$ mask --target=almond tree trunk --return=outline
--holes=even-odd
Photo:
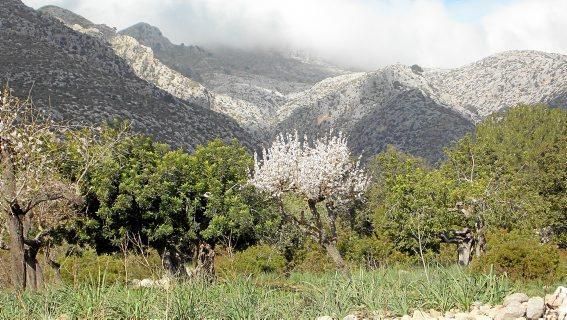
[[[26,284],[27,289],[36,290],[40,289],[43,285],[43,276],[42,269],[37,259],[37,255],[39,251],[39,246],[27,246],[29,247],[25,250]]]
[[[214,266],[215,252],[211,245],[204,243],[199,246],[197,261],[197,266],[195,270],[195,276],[205,280],[210,281],[214,280],[215,274]]]
[[[9,235],[9,248],[11,259],[12,271],[11,269],[12,284],[16,290],[26,290],[26,284],[25,246],[24,241],[24,227],[23,220],[25,213],[20,207],[16,200],[17,195],[15,170],[10,151],[9,146],[0,141],[1,151],[2,177],[3,187],[0,193],[4,199],[1,199],[2,210],[6,219]]]
[[[166,248],[161,252],[162,262],[163,266],[166,272],[169,277],[175,277],[186,276],[187,274],[182,261],[179,258],[174,249]]]
[[[11,264],[12,268],[11,272],[12,280],[12,284],[16,290],[26,290],[26,267],[25,250],[23,230],[23,224],[20,216],[13,212],[9,211],[7,215],[8,225],[8,230],[10,237],[9,247],[11,259]]]
[[[329,241],[324,243],[323,244],[323,248],[324,247],[328,255],[333,261],[334,262],[337,269],[344,273],[347,271],[346,264],[342,256],[339,251],[335,242],[333,241]]]
[[[472,240],[459,242],[457,246],[458,256],[458,264],[462,266],[468,266],[472,258],[473,248],[473,243],[472,239],[470,239]]]

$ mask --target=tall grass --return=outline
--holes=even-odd
[[[294,274],[287,278],[267,275],[253,278],[244,276],[233,279],[220,279],[213,283],[190,282],[177,284],[168,290],[158,289],[133,289],[117,284],[106,284],[103,276],[98,284],[52,287],[37,293],[24,293],[16,296],[13,292],[0,292],[0,319],[56,319],[64,314],[70,319],[272,319],[313,319],[318,316],[325,315],[340,317],[354,311],[364,312],[387,311],[391,314],[402,315],[410,312],[414,309],[426,309],[433,308],[441,311],[453,308],[468,309],[473,302],[497,303],[513,289],[513,284],[505,278],[489,274],[485,275],[471,274],[458,267],[446,268],[436,267],[429,270],[429,281],[422,269],[389,268],[375,271],[357,271],[349,278],[333,273],[315,275],[306,273]]]

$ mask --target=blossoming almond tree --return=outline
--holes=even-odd
[[[337,219],[340,212],[344,212],[344,208],[357,199],[361,198],[370,180],[360,165],[359,160],[354,160],[347,146],[347,139],[341,134],[333,136],[332,133],[311,143],[306,137],[301,141],[296,133],[278,136],[269,149],[264,149],[261,161],[256,154],[254,172],[251,183],[259,189],[270,193],[278,202],[282,218],[298,227],[325,249],[330,258],[332,258],[338,269],[345,270],[344,260],[337,248]],[[289,193],[304,198],[309,212],[304,211],[298,214],[291,213],[284,207],[283,196]]]

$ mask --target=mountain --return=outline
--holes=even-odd
[[[557,99],[567,93],[567,56],[565,55],[533,51],[510,51],[497,54],[460,68],[451,70],[427,72],[425,76],[434,88],[435,93],[446,104],[451,106],[478,121],[493,113],[520,103],[527,104],[541,103],[552,104]]]
[[[126,61],[118,56],[105,39],[75,31],[49,15],[40,13],[26,6],[20,0],[3,0],[0,10],[0,81],[9,83],[17,95],[24,96],[31,94],[36,103],[57,118],[75,122],[95,124],[116,118],[130,119],[135,130],[149,134],[176,147],[192,148],[216,137],[227,139],[237,138],[251,148],[255,143],[254,139],[232,119],[174,96],[139,78]]]
[[[353,151],[369,156],[381,151],[389,143],[403,150],[435,161],[441,157],[443,148],[473,129],[475,124],[491,114],[519,104],[543,103],[565,107],[567,88],[567,56],[533,51],[510,51],[491,56],[466,66],[450,70],[425,70],[419,66],[392,65],[373,72],[351,74],[324,80],[309,90],[296,95],[278,111],[276,132],[294,130],[313,134],[327,131],[333,128],[349,133]]]
[[[133,70],[137,76],[151,83],[176,97],[197,105],[229,116],[234,119],[251,133],[257,136],[262,136],[267,129],[266,125],[271,112],[269,108],[260,107],[247,101],[214,92],[187,76],[169,67],[157,59],[152,48],[141,44],[133,37],[115,32],[115,30],[103,25],[95,24],[85,18],[65,9],[52,6],[39,8],[39,11],[56,18],[76,31],[96,37],[108,42],[118,56],[125,60]],[[158,48],[162,47],[160,43],[170,41],[166,40],[159,42],[158,38],[154,43]],[[157,28],[154,32],[148,34],[161,34]],[[150,39],[156,38],[150,35]]]
[[[314,135],[325,132],[333,128],[349,133],[351,149],[358,154],[369,156],[379,153],[389,144],[393,145],[402,150],[434,161],[442,157],[442,148],[474,129],[474,122],[432,98],[434,90],[423,76],[409,67],[401,65],[393,65],[371,73],[356,73],[325,80],[307,91],[297,95],[279,111],[276,132],[283,131],[296,130]]]
[[[253,50],[244,50],[225,47],[203,48],[198,46],[176,45],[166,38],[158,28],[145,23],[140,23],[119,32],[122,34],[131,36],[136,39],[142,44],[151,48],[159,60],[173,69],[201,83],[208,88],[216,92],[247,101],[265,110],[274,111],[286,101],[285,96],[291,93],[305,90],[323,79],[345,73],[344,71],[332,66],[319,62],[309,61],[293,52],[286,54],[276,50],[261,49]]]
[[[158,28],[145,23],[140,23],[117,33],[113,28],[93,23],[69,11],[55,7],[45,7],[39,11],[56,18],[80,33],[89,35],[113,51],[130,69],[134,74],[168,93],[170,99],[225,114],[235,120],[256,139],[265,143],[278,133],[293,130],[314,135],[325,133],[332,129],[342,131],[350,135],[350,146],[354,152],[367,158],[380,152],[389,144],[402,150],[435,162],[443,157],[443,149],[474,129],[475,124],[491,114],[522,103],[544,103],[554,106],[567,106],[567,56],[533,51],[512,51],[500,53],[459,68],[444,70],[397,64],[369,72],[349,72],[309,57],[301,52],[265,50],[243,50],[223,47],[207,48],[191,45],[173,44]]]

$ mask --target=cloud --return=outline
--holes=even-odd
[[[567,1],[562,0],[332,0],[98,0],[23,0],[27,4],[36,8],[42,5],[53,4],[67,8],[98,23],[105,23],[120,29],[141,21],[156,25],[175,42],[208,46],[221,44],[243,48],[259,47],[280,48],[298,48],[339,64],[368,69],[394,63],[417,64],[434,67],[452,67],[461,65],[500,51],[520,49],[530,49],[562,53],[567,53],[567,38],[563,33],[567,28]]]

